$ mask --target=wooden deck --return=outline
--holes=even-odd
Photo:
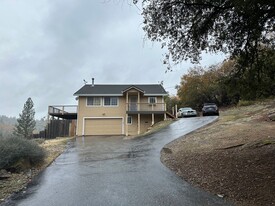
[[[77,119],[77,105],[55,105],[53,106],[49,106],[48,109],[48,115],[50,116],[59,118],[64,119],[72,120],[73,119]]]
[[[54,106],[49,106],[48,109],[48,115],[54,117],[70,120],[76,120],[77,118],[77,105],[56,105]],[[137,113],[144,114],[153,114],[151,113],[158,114],[162,114],[166,113],[166,115],[170,118],[175,119],[176,117],[172,114],[166,111],[161,109],[159,110],[148,110],[148,109],[143,111],[129,110],[125,112],[128,114],[139,114]]]

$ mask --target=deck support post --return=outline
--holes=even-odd
[[[125,128],[126,132],[125,130],[125,135],[128,136],[129,135],[128,132],[128,114],[126,112],[126,118],[125,123],[126,127],[125,125],[126,130]]]
[[[138,136],[140,133],[140,113],[138,113]]]
[[[175,106],[175,117],[177,118],[178,115],[176,114],[178,113],[177,104]]]

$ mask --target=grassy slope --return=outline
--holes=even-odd
[[[214,194],[221,194],[238,205],[268,205],[275,204],[275,197],[273,193],[275,189],[275,122],[268,119],[268,114],[275,112],[275,100],[270,101],[260,102],[249,106],[230,108],[221,112],[219,121],[207,127],[190,134],[171,143],[166,146],[169,152],[162,151],[162,162],[184,179],[195,186],[200,187]]]

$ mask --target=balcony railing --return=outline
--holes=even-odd
[[[73,113],[77,113],[77,105],[56,105],[54,106],[49,106],[48,109],[48,113],[51,114],[60,114]]]
[[[129,103],[125,104],[127,105],[126,111],[129,112],[160,112],[165,112],[166,110],[166,104],[164,103],[151,103],[153,104],[147,103]]]
[[[54,106],[49,106],[48,109],[48,115],[53,116],[51,117],[56,117],[66,119],[76,119],[77,117],[77,105],[56,105]]]

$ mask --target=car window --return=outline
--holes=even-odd
[[[204,106],[216,106],[216,104],[214,103],[204,103]]]
[[[182,111],[187,110],[192,110],[192,108],[188,107],[184,108],[179,109]]]

